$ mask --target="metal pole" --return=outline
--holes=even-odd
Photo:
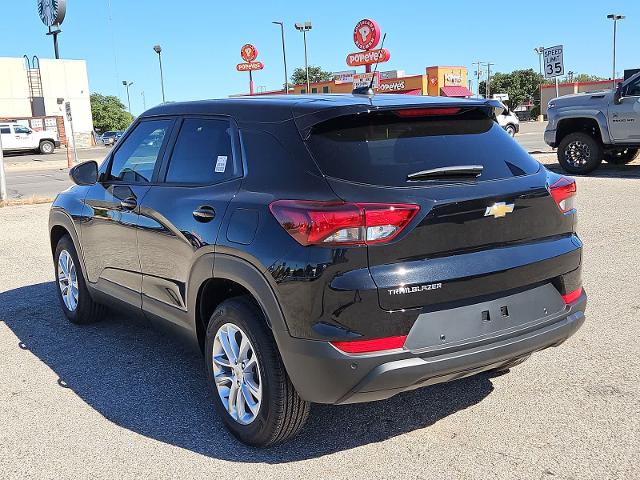
[[[614,91],[616,88],[616,43],[617,23],[617,19],[614,18],[613,43],[613,61],[612,82],[612,87]]]
[[[160,73],[161,84],[162,98],[163,103],[165,103],[166,102],[165,97],[164,83],[163,76],[163,70],[161,58],[161,52],[158,52],[159,63]]]
[[[58,32],[55,32],[51,35],[53,35],[53,39],[54,47],[55,58],[58,59],[60,58],[59,54],[58,39]]]
[[[285,94],[289,93],[288,73],[287,71],[286,50],[285,45],[284,22],[273,21],[272,23],[279,25],[281,30],[282,49],[283,53],[284,72],[285,80],[284,89],[285,87]]]
[[[556,75],[555,80],[555,86],[556,98],[559,97],[559,85],[558,78]]]
[[[490,76],[491,78],[490,72],[491,74],[490,69],[491,63],[488,62],[487,65],[487,78],[486,85],[485,98],[490,98]]]
[[[143,91],[141,91],[142,100],[143,104],[143,110],[146,111],[146,103],[145,92]]]
[[[128,106],[129,113],[131,114],[130,94],[129,93],[129,84],[127,84],[126,87],[127,94]]]
[[[6,180],[4,166],[4,158],[3,154],[1,134],[0,135],[0,201],[7,200],[8,195],[7,192]]]
[[[310,84],[308,68],[307,53],[306,31],[306,28],[303,32],[304,49],[305,57],[305,66],[306,76],[307,90],[307,94],[311,93],[310,92]]]
[[[251,97],[254,93],[253,82],[252,76],[252,72],[253,71],[249,70],[249,83],[250,95]]]

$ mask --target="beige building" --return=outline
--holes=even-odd
[[[86,64],[84,60],[49,59],[0,57],[0,119],[28,121],[35,130],[41,125],[45,128],[53,128],[56,123],[61,142],[65,143],[65,134],[69,137],[71,129],[66,119],[64,102],[70,102],[76,143],[78,147],[91,145],[93,128],[90,101],[90,96]]]
[[[547,107],[550,100],[559,96],[580,93],[588,93],[612,89],[612,80],[604,80],[602,81],[583,82],[561,83],[560,82],[558,90],[559,95],[556,94],[555,84],[546,84],[541,87],[541,113],[546,116],[547,112]],[[622,79],[618,79],[615,83],[622,82]]]

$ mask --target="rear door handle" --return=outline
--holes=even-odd
[[[135,197],[128,197],[120,201],[120,203],[121,207],[126,210],[134,210],[137,206],[137,201]]]
[[[196,220],[202,222],[209,222],[215,218],[215,211],[213,207],[206,205],[204,205],[193,211],[193,215]]]

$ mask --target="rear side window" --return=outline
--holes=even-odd
[[[159,156],[174,120],[165,120],[149,120],[143,121],[137,125],[131,134],[127,137],[114,154],[110,170],[110,180],[138,183],[151,182],[154,170]]]
[[[186,118],[180,129],[170,161],[165,182],[174,183],[201,184],[210,184],[219,183],[239,176],[239,168],[234,161],[232,147],[232,129],[229,121],[221,119],[201,118]]]
[[[402,117],[392,111],[364,115],[339,117],[314,127],[307,142],[309,148],[320,169],[328,176],[360,183],[391,186],[415,186],[417,182],[407,182],[408,174],[436,168],[469,165],[480,165],[484,167],[478,181],[491,180],[535,173],[540,166],[490,118],[480,110],[474,109],[455,114],[423,117]]]

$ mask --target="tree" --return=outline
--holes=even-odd
[[[131,124],[134,118],[130,113],[126,111],[124,104],[115,96],[104,95],[96,93],[90,94],[90,101],[94,128],[101,132],[109,130],[124,130]]]
[[[497,73],[492,76],[490,82],[490,94],[507,93],[510,99],[505,102],[512,110],[529,100],[536,101],[539,97],[539,91],[543,78],[531,68],[525,70],[516,70],[510,73]],[[486,95],[486,81],[482,81],[479,86],[480,94]]]
[[[324,71],[321,67],[309,65],[308,67],[309,75],[309,81],[312,83],[319,82],[328,81],[333,79],[333,72]],[[306,84],[306,72],[304,67],[297,67],[294,71],[290,78],[292,84]]]

